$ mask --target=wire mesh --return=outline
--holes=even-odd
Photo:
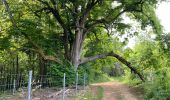
[[[24,96],[23,98],[26,98],[28,89],[28,74],[14,74],[8,73],[10,74],[4,73],[0,73],[0,98],[2,94],[3,95],[12,95],[23,92]],[[63,86],[63,76],[51,75],[33,75],[32,78],[32,91],[43,90],[43,92],[46,88],[46,90],[50,89],[54,89],[55,87],[55,91],[59,91],[62,90]],[[76,89],[76,83],[78,86],[78,90],[79,88],[79,86],[84,86],[88,84],[87,77],[88,76],[84,77],[84,74],[79,74],[77,83],[76,82],[76,74],[71,74],[73,75],[66,74],[65,81],[66,90],[69,89]],[[63,74],[64,76],[64,73]],[[87,83],[84,83],[85,82]]]

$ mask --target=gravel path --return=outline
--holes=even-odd
[[[96,91],[97,87],[101,86],[104,90],[104,96],[102,100],[142,100],[141,97],[142,97],[142,93],[138,91],[140,90],[139,89],[130,87],[122,83],[118,82],[105,82],[107,83],[102,83],[92,84],[90,87],[93,93],[96,94]]]

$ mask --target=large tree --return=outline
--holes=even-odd
[[[62,64],[63,59],[71,62],[73,66],[77,69],[80,64],[83,64],[93,60],[105,58],[109,56],[117,58],[121,62],[126,65],[135,73],[138,74],[141,79],[144,80],[141,74],[137,70],[132,67],[130,62],[125,59],[111,50],[107,52],[102,52],[101,54],[93,55],[86,57],[81,53],[83,49],[84,43],[90,34],[98,34],[103,32],[111,36],[115,34],[121,34],[127,31],[124,30],[131,27],[122,21],[124,17],[121,16],[124,14],[131,19],[135,19],[141,23],[142,27],[146,27],[148,25],[152,26],[156,33],[160,33],[161,29],[158,21],[154,11],[156,4],[161,0],[27,0],[29,1],[20,0],[21,4],[25,5],[28,9],[23,9],[34,14],[34,18],[33,22],[35,23],[39,22],[35,19],[37,19],[45,24],[48,18],[50,23],[54,23],[53,26],[54,28],[51,30],[57,30],[57,35],[54,31],[49,34],[54,37],[52,39],[59,41],[63,47],[58,55],[62,55],[64,56],[49,55],[45,52],[49,50],[44,50],[43,46],[38,44],[36,39],[39,37],[36,33],[27,33],[31,31],[26,31],[22,28],[27,27],[18,23],[12,15],[10,8],[6,0],[1,0],[3,1],[12,23],[14,28],[19,31],[20,35],[23,35],[28,41],[31,46],[30,50],[34,51],[41,55],[44,60],[49,60],[58,63]],[[41,32],[46,31],[46,25],[41,25]],[[28,19],[32,19],[33,17],[31,15],[27,15]],[[44,41],[49,38],[43,38],[42,40]],[[35,25],[34,29],[37,30],[37,28]],[[50,49],[56,50],[55,47]],[[20,13],[18,12],[14,12],[15,14]],[[54,38],[55,35],[59,37]],[[47,17],[41,17],[45,15]],[[105,30],[103,31],[97,31],[99,30]],[[23,15],[24,16],[25,13],[22,13]],[[114,32],[110,30],[115,30]],[[32,32],[37,32],[36,30]]]

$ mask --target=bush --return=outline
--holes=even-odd
[[[154,74],[154,78],[155,77],[153,81],[146,82],[144,86],[145,90],[145,94],[146,92],[145,97],[146,95],[145,99],[148,100],[170,100],[170,75],[168,73],[169,70],[167,69],[163,69],[158,71]]]
[[[75,77],[76,73],[73,67],[74,66],[70,66],[72,65],[66,63],[65,65],[52,64],[50,67],[51,67],[50,71],[51,69],[50,73],[47,73],[51,75],[53,77],[51,77],[54,82],[55,85],[56,83],[56,86],[62,86],[63,82],[63,77],[65,72],[66,76],[66,86],[67,86],[71,85],[75,83]]]
[[[52,64],[51,66],[51,70],[49,74],[53,77],[52,78],[51,80],[56,81],[54,82],[57,86],[61,86],[63,83],[63,77],[65,72],[66,76],[66,86],[70,86],[75,85],[76,79],[76,74],[78,71],[78,85],[82,85],[84,82],[84,75],[86,72],[86,68],[80,66],[80,68],[78,68],[77,72],[75,71],[74,66],[73,66],[69,63],[66,62],[65,65]],[[86,73],[86,85],[88,81],[88,77]]]

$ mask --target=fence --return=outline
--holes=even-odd
[[[57,100],[65,100],[65,94],[67,93],[68,89],[74,89],[74,92],[77,93],[78,87],[81,87],[81,89],[85,89],[85,87],[88,83],[88,79],[87,74],[80,75],[77,73],[73,75],[68,75],[64,73],[63,74],[61,78],[61,76],[51,75],[35,75],[37,76],[32,75],[32,71],[29,71],[29,74],[0,74],[0,100],[11,100],[5,97],[13,98],[11,99],[14,100],[19,100],[17,99],[22,97],[18,97],[14,98],[16,96],[14,95],[23,94],[22,99],[25,99],[30,100],[33,94],[31,93],[38,90],[44,90],[51,91],[51,89],[57,91],[56,95],[60,94],[60,95]],[[37,96],[41,96],[41,94],[40,94]],[[9,96],[6,96],[7,94]],[[52,91],[51,93],[53,93]],[[5,96],[3,96],[4,94]]]

